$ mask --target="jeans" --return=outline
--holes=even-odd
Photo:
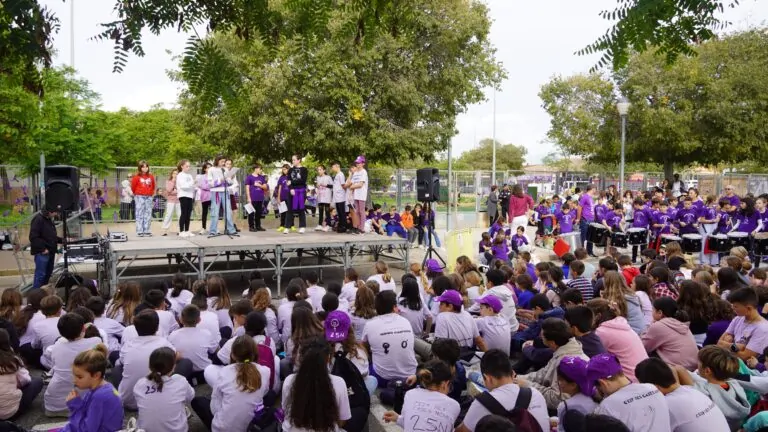
[[[228,234],[236,234],[232,217],[233,217],[230,201],[229,193],[223,191],[213,192],[211,208],[210,227],[210,234],[218,234],[218,223],[219,213],[223,202],[223,206],[225,213],[225,218],[226,222],[225,227],[225,232]]]
[[[386,227],[386,232],[387,236],[392,236],[395,232],[400,237],[405,238],[407,237],[407,233],[403,227],[399,225],[393,225],[387,224]]]
[[[136,230],[137,234],[146,234],[150,233],[150,228],[152,216],[152,210],[153,204],[151,196],[139,195],[134,196],[135,203],[136,223]]]
[[[582,218],[579,223],[579,228],[582,242],[586,241],[586,249],[589,255],[593,254],[593,244],[587,240],[587,233],[589,225],[592,222]]]
[[[34,274],[33,288],[37,289],[49,282],[54,268],[55,260],[55,254],[51,254],[50,250],[47,254],[39,253],[34,256],[35,267]]]
[[[190,230],[190,226],[191,216],[193,208],[194,202],[194,198],[186,197],[180,197],[181,217],[180,215],[179,220],[180,232],[187,232]]]

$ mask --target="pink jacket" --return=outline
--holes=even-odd
[[[632,382],[637,382],[634,373],[637,364],[648,357],[646,350],[640,338],[630,326],[624,317],[617,317],[611,320],[603,322],[595,331],[607,351],[616,356],[622,367],[624,373]]]
[[[646,332],[641,335],[642,342],[647,352],[650,353],[655,351],[660,358],[669,364],[682,366],[691,371],[697,370],[698,364],[697,356],[698,352],[698,348],[695,340],[689,328],[688,323],[684,323],[673,318],[662,318],[661,320],[651,323]]]
[[[519,197],[512,195],[509,200],[509,216],[510,220],[515,217],[522,216],[526,215],[528,210],[533,209],[534,203],[532,199],[529,195],[525,194],[524,193],[523,197]]]

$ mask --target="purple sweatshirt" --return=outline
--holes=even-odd
[[[200,190],[200,202],[207,202],[211,201],[211,197],[210,186],[208,182],[207,175],[201,174],[197,176],[197,186]]]
[[[114,432],[122,429],[124,413],[121,400],[116,389],[109,383],[106,383],[94,390],[87,391],[81,395],[67,402],[67,406],[70,412],[69,422],[61,432]]]

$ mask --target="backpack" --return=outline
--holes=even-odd
[[[270,376],[269,389],[272,389],[275,381],[275,364],[274,355],[270,347],[271,343],[271,339],[266,335],[263,343],[257,343],[258,357],[258,364],[266,367],[270,369]]]
[[[347,357],[347,353],[341,350],[334,353],[335,359],[331,374],[341,378],[346,382],[347,391],[352,418],[346,424],[344,429],[348,432],[361,432],[367,422],[371,404],[370,395],[365,385],[364,379],[357,367]]]
[[[477,396],[476,400],[480,402],[491,414],[498,415],[508,419],[517,426],[517,432],[543,432],[540,425],[528,409],[531,401],[532,391],[529,387],[519,387],[519,393],[513,409],[508,410],[492,396],[489,392],[485,392]]]

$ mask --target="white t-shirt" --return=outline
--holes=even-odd
[[[537,389],[531,389],[532,393],[528,410],[540,426],[542,431],[546,431],[550,430],[550,425],[546,402],[542,394]],[[510,383],[499,387],[489,392],[505,409],[510,410],[514,408],[519,392],[519,387],[515,384]],[[462,423],[471,431],[474,431],[478,422],[484,417],[491,414],[479,401],[475,400],[472,403]]]
[[[382,274],[375,274],[368,278],[367,281],[375,281],[379,284],[379,288],[380,292],[389,290],[390,291],[396,291],[396,285],[394,281],[390,276],[390,282],[385,282]]]
[[[197,328],[203,329],[208,331],[214,344],[219,344],[221,338],[220,327],[217,314],[210,311],[206,310],[204,311],[200,311],[200,323],[198,323]]]
[[[159,324],[158,335],[165,337],[167,337],[170,333],[179,328],[178,322],[173,312],[166,310],[156,310],[159,320]]]
[[[193,370],[196,372],[202,371],[212,363],[208,354],[215,352],[218,347],[218,343],[214,342],[210,334],[207,330],[197,327],[185,327],[176,330],[168,336],[168,341],[173,345],[183,358],[189,359],[193,365]]]
[[[333,184],[332,188],[333,192],[333,203],[345,203],[347,200],[347,191],[342,187],[346,182],[346,178],[344,173],[340,172],[333,175]]]
[[[121,343],[118,338],[121,338],[125,328],[120,323],[115,320],[108,318],[102,316],[94,319],[94,324],[100,331],[104,331],[107,335],[107,342],[109,352],[119,351]]]
[[[23,335],[20,335],[19,341],[20,345],[31,344],[33,343],[35,334],[32,329],[36,323],[46,318],[40,311],[36,311],[32,316],[29,322],[28,322],[26,330]]]
[[[474,339],[480,335],[477,325],[471,315],[467,312],[463,310],[457,313],[453,312],[442,312],[437,315],[435,322],[435,337],[440,338],[455,339],[461,347],[470,347],[474,346]]]
[[[211,429],[212,432],[224,432],[245,431],[253,417],[254,411],[259,403],[263,402],[264,396],[269,389],[270,369],[255,363],[261,377],[261,386],[256,392],[245,392],[240,389],[236,379],[238,364],[233,364],[221,369],[218,382],[212,384],[211,411],[214,416]]]
[[[352,184],[359,183],[364,183],[361,187],[353,190],[353,196],[355,200],[360,201],[366,201],[368,193],[368,175],[366,169],[358,169],[352,176]]]
[[[327,175],[317,176],[316,180],[317,190],[317,197],[319,203],[325,203],[330,204],[331,202],[333,186],[333,181],[331,177]]]
[[[138,408],[137,426],[141,429],[162,432],[188,432],[188,425],[185,405],[191,401],[195,394],[194,390],[183,376],[177,375],[163,376],[163,389],[159,391],[155,382],[149,380],[145,377],[140,379],[133,388],[133,392]]]
[[[487,349],[499,349],[509,355],[511,338],[511,327],[509,321],[500,315],[493,316],[481,317],[475,320],[480,335],[484,339]]]
[[[427,307],[425,302],[422,302],[422,308],[419,310],[413,310],[401,304],[398,307],[400,315],[409,321],[416,336],[421,336],[425,331],[425,323],[428,318],[433,316]]]
[[[317,285],[307,287],[307,291],[309,298],[307,299],[313,307],[313,310],[316,312],[322,310],[322,299],[326,292],[325,288]]]
[[[460,413],[460,407],[459,403],[442,393],[421,388],[416,388],[406,392],[401,413],[396,423],[406,431],[450,431],[454,430],[454,424]]]
[[[370,319],[363,318],[352,314],[350,317],[351,322],[355,335],[357,341],[361,340],[364,327]]]
[[[633,383],[626,386],[605,398],[599,405],[594,413],[612,416],[620,420],[633,432],[664,432],[671,431],[669,409],[665,397],[654,385]]]
[[[279,305],[277,313],[277,327],[280,334],[280,337],[283,343],[286,343],[291,336],[291,317],[295,303],[295,301],[290,301]]]
[[[581,393],[577,393],[565,401],[560,402],[557,408],[558,426],[558,432],[565,432],[563,423],[566,410],[574,410],[585,414],[592,414],[598,405],[593,399]]]
[[[347,387],[345,381],[338,376],[330,375],[333,390],[336,397],[336,401],[339,411],[339,419],[345,421],[351,419],[351,413],[347,391]],[[305,429],[293,427],[291,423],[290,408],[288,404],[290,400],[290,393],[297,374],[291,374],[285,380],[282,390],[282,407],[285,414],[285,419],[282,424],[282,428],[284,432],[312,432]],[[337,425],[336,430],[340,430]]]
[[[280,339],[280,334],[278,329],[276,312],[273,309],[268,307],[264,312],[267,319],[267,323],[266,332],[267,336],[276,341]],[[290,339],[290,334],[288,336]]]
[[[44,396],[44,406],[47,411],[63,411],[68,409],[66,403],[66,397],[74,387],[74,381],[72,373],[72,367],[75,357],[82,352],[91,349],[98,344],[103,342],[99,338],[93,337],[70,341],[65,340],[52,346],[51,359],[51,371],[53,375],[50,382],[47,387]]]
[[[671,428],[673,432],[699,432],[707,430],[716,431],[728,431],[729,427],[728,422],[722,412],[711,399],[699,391],[689,386],[681,386],[665,396],[669,410]]]
[[[364,328],[361,340],[368,343],[371,348],[373,369],[379,377],[388,380],[407,377],[416,373],[417,363],[414,350],[414,334],[410,323],[404,317],[391,313],[370,319]]]
[[[172,289],[169,289],[167,293],[166,298],[171,304],[170,310],[178,319],[181,315],[181,313],[184,308],[191,303],[193,297],[193,293],[186,289],[181,290],[181,291],[177,297],[171,297]]]
[[[61,336],[57,326],[59,319],[58,315],[55,317],[47,317],[36,322],[31,328],[33,336],[32,346],[36,348],[41,348],[43,352],[50,346],[54,344],[57,339]]]
[[[354,304],[355,299],[358,287],[357,289],[356,281],[351,281],[353,282],[348,282],[343,285],[341,293],[339,297],[340,302],[343,298],[345,300],[350,304]]]
[[[208,306],[208,310],[217,314],[219,321],[220,327],[227,327],[234,328],[231,317],[230,317],[228,308],[220,309],[215,308],[214,304],[218,299],[214,297],[209,297],[207,300]]]
[[[138,336],[127,342],[124,342],[120,350],[119,363],[123,365],[123,376],[118,388],[121,400],[126,408],[133,409],[137,408],[136,401],[133,394],[133,390],[139,379],[149,374],[149,358],[152,352],[157,348],[168,347],[175,351],[175,347],[163,337],[154,335],[156,336]]]

